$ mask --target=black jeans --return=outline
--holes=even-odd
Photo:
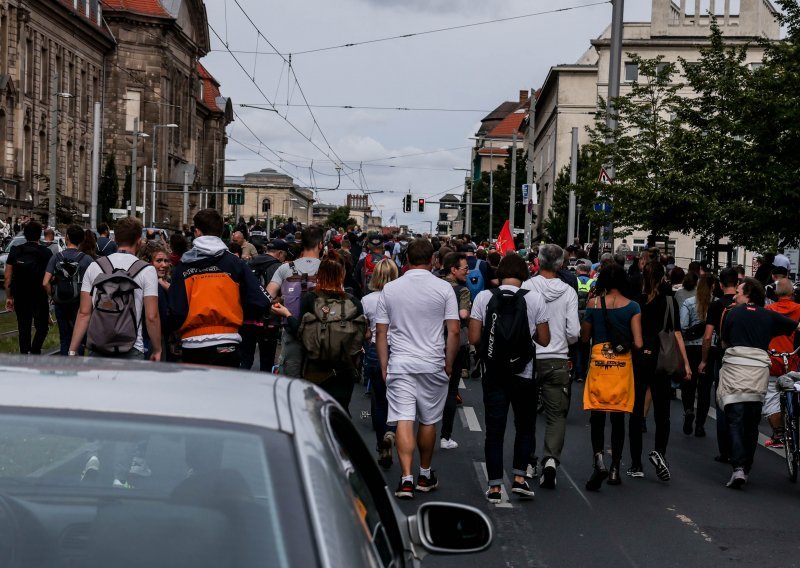
[[[34,297],[16,296],[14,300],[14,309],[18,323],[18,341],[21,354],[41,354],[42,346],[48,334],[49,314],[49,305],[47,296],[43,293]],[[31,341],[31,327],[32,323],[35,329],[35,334]]]
[[[730,458],[731,454],[731,435],[726,414],[723,408],[719,406],[716,395],[716,387],[713,392],[716,410],[716,421],[717,441],[720,458]],[[714,386],[718,385],[719,379],[719,373],[721,366],[721,361],[717,358],[713,360],[713,366]],[[710,356],[709,360],[712,360]]]
[[[604,435],[606,415],[609,415],[611,426],[611,440],[612,460],[617,462],[621,460],[624,445],[625,425],[624,421],[625,413],[619,412],[591,411],[590,415],[591,437],[593,452],[595,454],[604,452]]]
[[[375,344],[367,343],[365,350],[365,355],[363,361],[363,369],[364,379],[370,384],[371,396],[371,413],[372,425],[375,432],[376,440],[376,448],[380,448],[382,444],[384,436],[387,431],[396,431],[396,426],[387,426],[388,404],[386,396],[386,384],[382,377],[378,358],[377,356]]]
[[[450,377],[443,415],[441,431],[441,438],[449,439],[452,435],[457,405],[456,395],[458,394],[458,389],[461,378],[462,370],[466,367],[469,357],[469,349],[467,345],[459,349],[454,362],[452,373]]]
[[[489,486],[501,485],[503,481],[503,444],[510,405],[514,414],[515,435],[512,474],[524,476],[533,446],[538,390],[534,380],[511,375],[494,376],[486,370],[482,380],[486,430],[485,443],[485,456]]]
[[[259,350],[259,366],[260,371],[270,373],[274,364],[278,341],[276,336],[274,339],[267,337],[263,326],[259,326],[244,324],[240,329],[240,334],[242,338],[241,347],[241,368],[249,370],[253,368],[256,346]]]
[[[686,346],[687,357],[692,371],[692,380],[683,382],[681,387],[684,412],[695,412],[694,408],[695,404],[695,396],[697,401],[696,418],[696,426],[703,427],[707,417],[710,406],[714,376],[713,371],[713,365],[710,365],[706,372],[701,375],[698,371],[698,367],[702,359],[702,346]]]
[[[762,402],[742,402],[726,404],[724,411],[730,434],[731,449],[730,462],[733,468],[743,467],[747,474],[751,470],[758,441],[759,432],[758,427],[761,418]]]
[[[54,304],[54,309],[60,337],[60,355],[64,356],[68,355],[72,335],[79,308],[79,302],[68,304]]]
[[[670,428],[670,413],[671,383],[669,377],[656,372],[657,357],[655,355],[637,354],[634,358],[635,399],[633,412],[630,417],[629,424],[629,431],[631,462],[633,466],[642,466],[642,423],[645,418],[644,411],[646,392],[649,386],[651,393],[655,425],[655,434],[654,449],[665,456],[669,438]]]
[[[182,350],[182,361],[185,363],[216,366],[234,368],[239,368],[241,364],[241,350],[239,344],[233,343],[213,346],[194,348],[187,348],[184,346]]]

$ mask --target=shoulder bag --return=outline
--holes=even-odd
[[[672,297],[666,296],[666,307],[662,329],[658,335],[659,350],[656,367],[656,372],[669,376],[680,375],[682,367],[682,357],[679,351],[675,334],[675,325],[673,301]]]

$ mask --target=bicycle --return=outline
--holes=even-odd
[[[800,372],[794,371],[789,371],[789,358],[800,352],[800,346],[792,352],[786,353],[778,353],[774,350],[769,351],[772,356],[780,357],[783,361],[784,367],[788,372],[778,378],[776,389],[780,389],[780,406],[783,428],[782,439],[789,478],[792,483],[796,483],[798,476],[798,469],[800,469],[800,388]]]

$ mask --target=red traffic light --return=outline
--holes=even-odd
[[[423,212],[425,207],[425,199],[421,198],[418,201],[418,208],[419,212]]]

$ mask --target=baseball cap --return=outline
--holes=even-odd
[[[383,239],[380,235],[376,234],[372,234],[368,236],[368,243],[372,246],[382,246],[384,241],[383,240]]]
[[[285,240],[279,239],[273,239],[266,245],[268,250],[273,250],[288,251],[289,247]]]

